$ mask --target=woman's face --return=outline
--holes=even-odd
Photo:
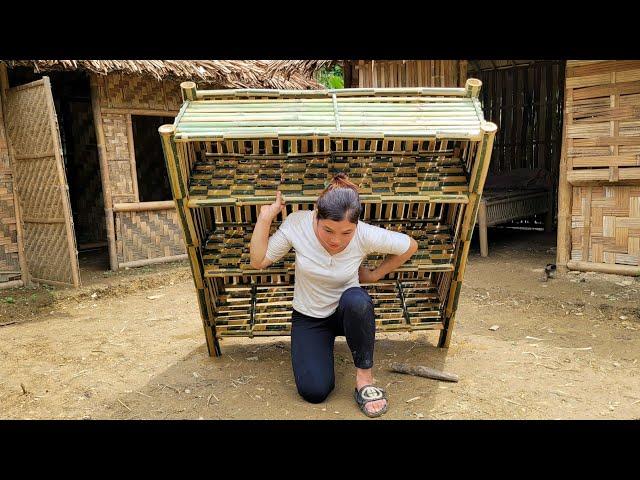
[[[332,254],[342,251],[349,243],[355,234],[357,225],[346,219],[340,221],[336,221],[328,219],[319,219],[317,222],[317,235],[323,246],[326,250]]]

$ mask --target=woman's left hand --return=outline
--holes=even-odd
[[[373,271],[363,266],[360,266],[359,271],[359,279],[360,283],[376,283],[379,279],[378,275]]]

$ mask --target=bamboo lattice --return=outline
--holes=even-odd
[[[164,210],[149,211],[116,212],[116,230],[118,234],[116,245],[119,263],[126,263],[139,260],[144,260],[165,257],[174,257],[185,253],[185,247],[177,213],[174,208]]]

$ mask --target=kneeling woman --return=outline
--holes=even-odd
[[[299,210],[288,215],[274,234],[269,238],[270,223],[286,207],[279,191],[275,203],[261,208],[250,243],[251,266],[262,269],[281,259],[293,246],[295,253],[295,281],[293,302],[291,342],[292,365],[298,391],[303,398],[312,403],[322,402],[335,387],[333,348],[335,336],[345,336],[356,368],[355,398],[364,415],[376,417],[387,411],[388,402],[383,389],[373,385],[373,360],[375,329],[373,300],[359,284],[376,282],[408,260],[418,249],[417,242],[406,234],[392,231],[359,221],[361,206],[357,188],[344,173],[339,173],[319,197],[314,210]],[[374,271],[361,266],[366,256],[375,252],[389,254]]]

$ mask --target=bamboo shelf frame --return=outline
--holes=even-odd
[[[419,250],[407,263],[375,284],[362,285],[374,299],[377,331],[440,330],[439,347],[449,345],[471,238],[488,169],[496,125],[484,121],[478,98],[481,82],[470,78],[464,88],[424,88],[352,89],[317,91],[251,90],[197,90],[193,82],[182,83],[183,105],[173,125],[159,127],[176,209],[181,222],[210,355],[220,355],[219,337],[233,336],[289,335],[295,274],[293,251],[267,269],[257,271],[250,266],[248,246],[260,205],[273,203],[277,189],[284,193],[286,208],[272,224],[272,234],[289,213],[302,209],[310,209],[332,175],[343,170],[360,188],[363,207],[361,221],[409,234],[418,241]],[[370,255],[364,263],[372,268],[384,258],[380,255]]]

